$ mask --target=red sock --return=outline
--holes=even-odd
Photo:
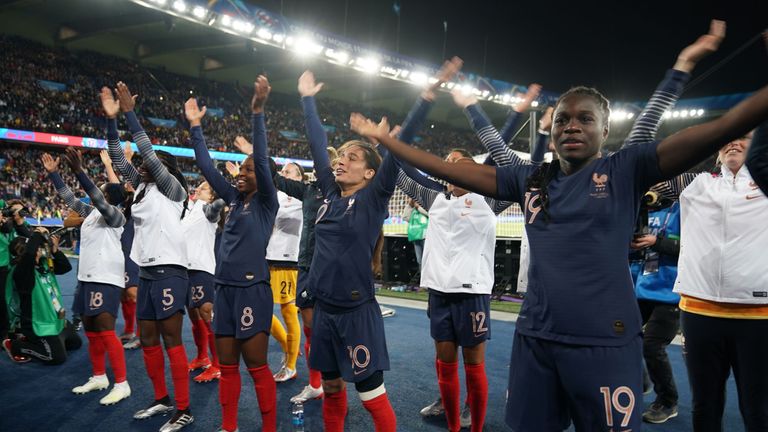
[[[312,368],[309,362],[311,345],[312,328],[305,326],[303,328],[305,336],[305,343],[304,347],[305,353],[305,358],[307,362],[309,371],[309,383],[311,387],[316,388],[320,388],[322,384],[321,383],[321,372]]]
[[[262,417],[262,431],[267,432],[276,432],[276,384],[272,374],[267,365],[256,368],[249,368],[248,370],[254,382],[258,402]]]
[[[453,432],[460,430],[460,386],[458,374],[458,362],[449,363],[438,360],[436,361],[437,367],[438,383],[448,425],[448,429]]]
[[[207,331],[208,347],[210,351],[212,364],[215,367],[219,367],[218,358],[216,350],[215,341],[215,335],[212,329],[212,324],[209,322],[203,321]]]
[[[124,349],[114,330],[99,332],[100,337],[106,352],[109,357],[110,364],[114,374],[115,383],[120,383],[126,381],[127,374]]]
[[[89,356],[92,364],[93,376],[103,375],[106,373],[105,358],[105,348],[99,335],[99,333],[86,331],[85,332],[89,342],[88,348]]]
[[[172,378],[174,385],[174,392],[177,410],[186,410],[189,406],[189,379],[187,359],[183,344],[169,348],[166,349],[169,358]]]
[[[472,422],[471,431],[476,432],[482,431],[487,408],[488,394],[488,382],[484,362],[477,364],[465,364],[465,375]]]
[[[220,365],[221,373],[219,384],[219,391],[220,403],[222,407],[222,429],[232,432],[237,429],[238,404],[239,400],[241,385],[241,379],[239,371],[239,365]]]
[[[207,328],[203,319],[198,319],[196,320],[191,320],[192,324],[192,329],[193,337],[195,344],[197,348],[197,359],[200,360],[207,359],[208,357],[207,351],[208,339]]]
[[[364,407],[372,415],[376,432],[395,432],[397,423],[395,414],[386,394],[385,393],[370,400],[362,402]]]
[[[135,324],[136,320],[136,301],[125,300],[121,302],[122,307],[122,311],[125,323],[123,333],[127,334],[134,333]]]
[[[143,347],[143,356],[147,373],[153,385],[155,397],[155,401],[168,396],[168,393],[165,381],[164,368],[164,358],[160,344],[155,346],[147,347]]]
[[[322,412],[323,416],[324,431],[329,432],[344,432],[344,424],[347,411],[347,392],[345,388],[336,393],[325,393],[323,400]]]

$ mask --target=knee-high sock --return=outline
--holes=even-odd
[[[189,405],[189,382],[188,365],[185,350],[183,344],[166,349],[170,361],[171,373],[174,385],[174,393],[177,410],[183,410],[188,409]]]
[[[438,359],[436,362],[437,366],[438,383],[448,425],[448,429],[452,432],[459,431],[460,427],[460,386],[458,374],[458,362],[451,363],[442,361]]]
[[[281,346],[283,352],[287,355],[288,351],[287,334],[285,329],[277,317],[273,315],[272,320],[270,333]]]
[[[105,347],[99,333],[87,331],[85,332],[89,342],[88,349],[90,360],[92,364],[92,370],[93,376],[105,375],[106,371],[105,358]]]
[[[121,300],[122,311],[125,323],[124,324],[124,329],[123,333],[127,334],[134,333],[135,326],[136,320],[136,302],[129,300]]]
[[[155,400],[163,399],[164,397],[168,396],[168,393],[165,381],[164,368],[164,358],[161,346],[157,345],[155,346],[147,347],[143,347],[143,356],[147,373],[153,385],[155,397]]]
[[[208,337],[207,328],[204,321],[201,318],[196,320],[191,320],[192,324],[192,329],[193,337],[195,344],[197,348],[197,359],[200,360],[207,359],[208,357],[207,349],[208,343]]]
[[[296,370],[296,362],[299,354],[301,335],[301,328],[298,316],[298,308],[292,303],[289,303],[281,305],[281,313],[286,324],[287,330],[287,345],[288,349],[287,353],[286,366],[292,370]]]
[[[376,432],[396,432],[396,416],[387,396],[386,391],[384,393],[370,400],[365,400],[362,402],[364,407],[372,416]]]
[[[472,421],[471,432],[477,432],[482,431],[487,408],[488,394],[488,382],[484,362],[477,364],[465,364],[465,374],[471,417]]]
[[[262,417],[262,431],[267,432],[276,432],[276,384],[270,370],[267,365],[256,368],[249,368],[248,370],[253,380]]]
[[[321,388],[321,372],[312,368],[309,362],[311,345],[312,330],[310,327],[304,326],[305,342],[304,346],[305,354],[305,358],[307,362],[309,371],[309,383],[311,387],[316,388]]]
[[[215,335],[212,329],[212,325],[210,322],[204,321],[204,325],[206,326],[207,331],[208,347],[211,353],[211,357],[212,365],[219,368],[218,358],[216,350],[215,341]]]
[[[220,403],[222,407],[222,427],[225,431],[234,432],[237,428],[237,423],[238,407],[241,385],[241,379],[239,371],[239,365],[220,365],[221,373],[219,384],[219,389]]]
[[[335,393],[325,393],[323,400],[323,405],[322,409],[324,429],[327,432],[344,432],[344,424],[347,411],[347,394],[346,387],[339,392]]]
[[[120,383],[126,381],[127,373],[125,358],[125,352],[114,330],[99,332],[102,343],[109,358],[110,364],[114,373],[115,383]]]

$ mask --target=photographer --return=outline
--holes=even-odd
[[[18,237],[10,243],[12,258],[10,271],[13,291],[7,296],[9,305],[19,306],[9,309],[18,311],[18,315],[12,318],[17,324],[15,329],[19,337],[3,340],[3,347],[15,362],[19,356],[31,356],[47,364],[61,364],[67,359],[66,350],[78,349],[81,345],[81,340],[64,318],[65,311],[62,305],[61,293],[55,275],[64,274],[70,271],[72,267],[67,258],[58,248],[58,236],[49,236],[46,228],[36,228],[31,238]]]
[[[8,315],[5,300],[6,280],[9,272],[10,256],[9,246],[12,240],[18,236],[29,237],[30,235],[29,228],[25,221],[24,216],[28,214],[21,201],[15,200],[7,202],[0,200],[0,338],[6,339],[8,331]]]
[[[662,423],[677,415],[677,405],[678,395],[666,349],[679,331],[679,296],[672,292],[677,274],[677,265],[680,248],[680,209],[678,203],[660,197],[653,192],[648,192],[643,198],[638,229],[631,244],[630,266],[635,285],[635,290],[644,326],[643,343],[643,353],[649,377],[653,383],[657,399],[643,412],[643,420],[652,423]]]

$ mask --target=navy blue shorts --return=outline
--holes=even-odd
[[[505,421],[516,432],[564,430],[572,420],[576,430],[624,432],[641,430],[643,403],[642,380],[642,339],[640,335],[624,346],[614,347],[570,345],[522,335],[516,331],[512,351]]]
[[[142,320],[162,320],[167,318],[178,312],[184,313],[185,309],[189,303],[189,286],[187,278],[177,276],[173,276],[159,280],[155,280],[143,278],[139,279],[137,298],[137,319]]]
[[[390,366],[380,305],[375,301],[371,301],[350,312],[336,314],[328,313],[319,306],[314,309],[312,337],[312,348],[310,352],[310,363],[316,369],[324,373],[338,373],[346,382],[361,382],[377,371],[389,370]]]
[[[430,289],[427,314],[430,319],[430,335],[436,341],[452,341],[463,347],[473,347],[491,338],[490,311],[490,295],[460,293],[448,294]]]
[[[190,308],[198,308],[204,304],[209,303],[213,304],[214,300],[214,276],[208,272],[191,270],[188,273],[189,279],[190,295],[191,301]]]
[[[75,291],[75,295],[73,303],[73,313],[84,316],[95,316],[105,312],[113,315],[116,319],[121,302],[122,288],[114,285],[102,283],[80,281]]]
[[[213,313],[213,325],[214,333],[218,336],[232,336],[238,339],[248,339],[257,334],[263,332],[269,335],[271,327],[273,310],[273,297],[271,288],[269,284],[256,284],[244,287],[216,284],[216,289]]]
[[[295,302],[297,307],[301,309],[308,308],[314,308],[315,300],[308,288],[309,280],[309,269],[299,267],[298,274],[297,289],[297,293]]]
[[[125,287],[137,287],[139,284],[139,266],[129,258],[126,258],[125,263]]]

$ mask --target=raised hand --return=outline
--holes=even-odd
[[[121,81],[117,83],[116,91],[120,109],[124,112],[128,112],[133,111],[135,106],[138,95],[132,95],[129,89],[126,84]]]
[[[228,160],[225,164],[228,173],[233,177],[237,177],[239,174],[240,165],[232,162]]]
[[[688,46],[681,51],[673,68],[685,72],[690,73],[699,61],[717,50],[725,36],[726,32],[726,25],[725,21],[715,20],[711,20],[709,33],[700,37],[692,44]]]
[[[451,92],[451,94],[456,105],[463,109],[471,105],[478,103],[477,98],[471,93],[467,94],[462,90],[458,88],[454,88]]]
[[[126,192],[132,193],[136,191],[130,181],[126,181],[124,184],[124,188]]]
[[[115,99],[113,93],[107,86],[102,87],[100,94],[100,100],[106,116],[111,119],[115,119],[120,110],[120,105],[119,101]]]
[[[387,136],[390,130],[387,117],[382,117],[381,121],[377,124],[363,116],[361,113],[352,113],[350,117],[350,126],[351,130],[363,136],[371,138],[378,139],[383,136]]]
[[[249,155],[253,153],[253,146],[247,139],[242,136],[236,136],[234,145],[239,151],[244,154]]]
[[[71,147],[66,149],[64,157],[74,174],[83,170],[82,156],[81,152]]]
[[[555,107],[550,106],[546,108],[539,121],[539,130],[549,133],[551,131],[552,121],[552,115]]]
[[[463,65],[463,61],[461,58],[454,56],[453,58],[444,62],[441,68],[434,77],[436,81],[428,86],[422,93],[421,97],[430,101],[433,101],[436,97],[435,92],[442,84],[453,79],[456,74],[460,71]]]
[[[99,153],[100,158],[104,166],[107,167],[112,165],[112,163],[111,159],[107,150],[101,150]]]
[[[542,86],[539,84],[533,83],[535,84],[530,84],[524,97],[522,101],[515,106],[514,110],[518,112],[524,112],[530,107],[534,100],[536,100],[541,92]]]
[[[189,98],[184,104],[186,118],[190,123],[190,127],[199,126],[201,125],[201,120],[204,116],[206,112],[206,107],[204,106],[201,111],[199,107],[195,98]]]
[[[123,149],[125,157],[129,163],[131,162],[134,154],[134,150],[129,142],[126,142]]]
[[[58,172],[60,159],[59,157],[54,158],[48,153],[44,153],[41,157],[41,162],[48,173]]]
[[[271,87],[269,84],[267,77],[263,75],[259,75],[256,80],[254,84],[254,95],[252,99],[252,112],[256,114],[257,113],[263,113],[266,102],[271,91]]]
[[[300,77],[298,81],[298,90],[301,97],[311,96],[315,96],[323,87],[324,83],[316,83],[314,75],[312,71],[306,70]]]

